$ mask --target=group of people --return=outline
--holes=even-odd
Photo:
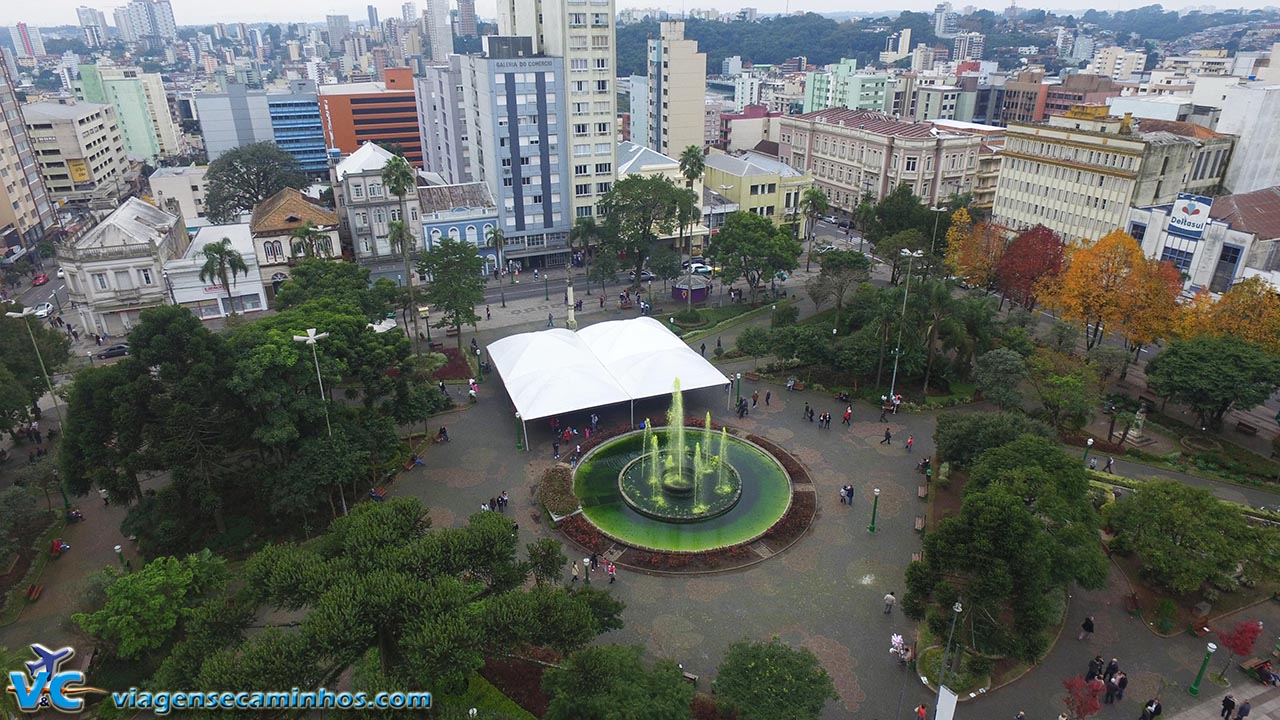
[[[504,490],[500,495],[491,497],[487,503],[481,503],[481,511],[495,511],[504,513],[509,501],[508,493]]]
[[[854,498],[854,489],[852,485],[845,484],[840,490],[840,503],[852,506]]]
[[[1104,662],[1102,655],[1096,655],[1089,663],[1088,670],[1085,677],[1086,682],[1100,680],[1105,686],[1104,703],[1110,704],[1123,699],[1124,693],[1128,684],[1127,674],[1120,670],[1118,659],[1113,657],[1109,662]],[[1149,707],[1153,702],[1155,706],[1150,715],[1144,709],[1143,720],[1151,720],[1161,713],[1158,697],[1148,703]],[[1082,626],[1085,631],[1082,635],[1086,636],[1092,633],[1092,618],[1090,615]]]
[[[570,583],[575,585],[581,575],[586,584],[590,584],[592,572],[598,571],[600,567],[600,558],[598,554],[593,552],[591,556],[582,559],[580,567],[578,562],[574,561],[571,571],[572,575]],[[605,570],[609,578],[610,585],[616,581],[616,568],[612,561],[605,561]]]
[[[1232,710],[1236,712],[1233,720],[1246,720],[1251,712],[1251,702],[1247,699],[1237,707],[1236,701],[1232,694],[1227,694],[1222,701],[1221,719],[1226,720],[1232,720]]]

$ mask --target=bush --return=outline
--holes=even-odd
[[[799,309],[791,304],[787,304],[772,311],[771,316],[771,327],[788,327],[794,325],[798,321],[799,315]]]
[[[1033,420],[1019,413],[984,413],[980,414],[945,412],[938,417],[935,434],[935,441],[940,458],[960,467],[966,466],[988,449],[1001,446],[1027,434],[1053,439],[1055,434],[1047,424]]]
[[[568,468],[561,466],[555,466],[545,471],[540,481],[538,495],[545,508],[555,516],[566,516],[579,508],[579,502],[573,491],[571,473]]]
[[[703,320],[697,309],[691,308],[687,308],[676,313],[674,316],[677,322],[686,325],[693,325],[700,324]]]

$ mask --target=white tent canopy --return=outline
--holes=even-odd
[[[671,393],[678,378],[683,391],[723,385],[729,380],[704,358],[686,345],[660,322],[647,316],[629,320],[605,322],[590,326],[576,333],[565,329],[551,329],[507,337],[488,345],[487,350],[522,420],[530,420],[622,402],[628,402]]]

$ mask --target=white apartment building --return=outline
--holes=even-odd
[[[168,208],[170,201],[176,202],[186,224],[192,224],[205,216],[205,201],[207,194],[207,186],[205,180],[206,166],[193,166],[159,168],[149,178],[152,194],[159,206]]]
[[[1242,193],[1280,185],[1280,84],[1251,83],[1227,88],[1217,130],[1221,132],[1238,136],[1237,146],[1226,176],[1225,185],[1231,192]]]
[[[684,23],[680,21],[662,22],[660,37],[648,40],[647,125],[648,135],[641,141],[645,146],[663,155],[677,157],[689,146],[704,147],[706,79],[706,54],[699,52],[696,41],[684,39]]]
[[[331,181],[340,215],[339,222],[344,235],[350,237],[356,262],[370,269],[372,280],[387,278],[401,285],[413,280],[404,278],[403,260],[398,248],[393,248],[389,238],[389,222],[401,220],[403,209],[408,206],[407,226],[414,231],[421,227],[417,192],[410,192],[402,203],[399,198],[387,192],[382,182],[381,173],[386,164],[395,155],[375,144],[367,141],[354,153],[332,166]],[[422,238],[415,233],[412,255],[421,250]]]
[[[753,75],[739,75],[734,78],[734,111],[741,112],[747,105],[760,105],[761,87],[761,79]]]
[[[614,0],[499,0],[497,7],[499,35],[533,36],[534,53],[564,58],[569,89],[566,106],[574,124],[586,124],[591,135],[571,137],[573,173],[570,186],[591,184],[592,192],[574,196],[572,204],[575,218],[594,216],[596,203],[616,178],[616,133],[617,103],[614,66],[616,43],[616,6]],[[596,168],[608,168],[604,177],[597,174]]]
[[[172,303],[172,297],[165,286],[164,265],[171,260],[182,257],[190,244],[189,234],[177,217],[136,198],[130,198],[98,225],[72,242],[58,245],[56,251],[59,264],[65,271],[69,299],[79,319],[79,325],[87,333],[125,335],[137,322],[142,309]]]
[[[703,148],[709,148],[716,144],[720,138],[721,124],[720,119],[722,113],[733,112],[735,108],[735,103],[727,98],[717,95],[707,95],[704,100],[703,127]],[[634,120],[633,123],[633,137],[635,137],[634,130]]]
[[[435,62],[444,62],[453,51],[453,39],[450,15],[449,0],[427,0],[424,18],[426,29],[426,35],[429,43],[430,59]]]
[[[66,103],[44,102],[27,104],[20,108],[28,136],[37,157],[46,188],[54,200],[112,203],[120,196],[124,188],[124,174],[129,166],[121,133],[112,105],[71,102]]]
[[[1147,60],[1147,53],[1129,50],[1113,46],[1096,50],[1086,72],[1090,74],[1105,76],[1117,81],[1126,80],[1132,75],[1143,71]]]

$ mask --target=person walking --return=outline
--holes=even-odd
[[[491,308],[487,304],[486,309],[486,321],[491,320]]]
[[[1113,457],[1108,456],[1106,464],[1104,468],[1104,472],[1108,473],[1112,473],[1115,461]]]
[[[851,426],[852,409],[850,404],[846,409],[843,415],[842,424],[846,426]]]
[[[1106,682],[1106,688],[1104,700],[1104,704],[1110,704],[1114,702],[1117,690],[1117,683],[1118,681],[1116,677],[1112,677],[1109,681]]]
[[[758,406],[759,398],[759,394],[758,390],[754,390],[751,396],[751,407],[754,408]]]
[[[598,569],[599,565],[599,557],[597,553],[593,552],[589,560],[591,569],[594,571]]]
[[[771,394],[771,390],[767,390],[765,396],[765,402],[766,406],[770,406]]]
[[[1116,700],[1119,701],[1123,700],[1125,690],[1127,687],[1128,682],[1126,673],[1122,671],[1116,675]]]
[[[706,349],[706,345],[704,341],[700,346],[700,352],[701,356],[705,358]]]
[[[1096,655],[1089,663],[1088,671],[1085,677],[1085,681],[1089,682],[1096,678],[1101,677],[1105,664],[1101,655]]]
[[[891,614],[896,600],[895,593],[891,591],[883,597],[884,605],[884,614]]]
[[[1104,682],[1109,682],[1119,670],[1118,659],[1113,657],[1111,661],[1107,665],[1103,677]]]
[[[1251,711],[1251,705],[1250,701],[1246,699],[1244,702],[1239,705],[1235,716],[1235,720],[1243,720],[1248,717]]]
[[[910,455],[914,443],[914,439],[913,435],[909,435],[907,439],[905,444],[906,450]]]
[[[553,459],[558,460],[560,456],[559,447],[560,447],[558,440],[553,442]]]
[[[554,328],[554,322],[553,315],[549,312],[547,322],[547,328]]]
[[[883,423],[887,421],[886,416],[886,411],[882,404],[882,406],[879,421]]]
[[[891,445],[892,435],[890,429],[886,427],[882,441],[880,441],[880,444]]]
[[[1078,640],[1083,641],[1092,635],[1095,629],[1094,624],[1094,618],[1090,615],[1085,618],[1081,626],[1082,630],[1078,637]]]
[[[1231,694],[1227,694],[1222,701],[1222,709],[1220,715],[1223,720],[1230,720],[1231,713],[1235,709],[1236,705],[1235,699]]]
[[[927,720],[927,716],[928,712],[926,707],[922,702],[916,709],[915,713],[915,717],[919,720]]]
[[[607,566],[607,571],[609,578],[609,584],[613,584],[616,580],[616,569],[615,565],[610,561]]]
[[[572,566],[572,575],[571,584],[576,584],[579,579],[580,570],[578,564],[575,560]]]
[[[810,410],[809,405],[806,401],[802,414],[804,418],[809,418]]]

